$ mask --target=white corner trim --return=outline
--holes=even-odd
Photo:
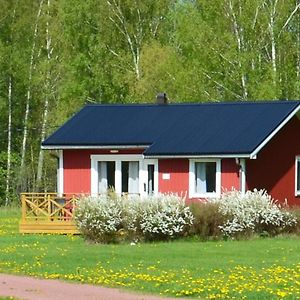
[[[91,159],[91,195],[92,197],[96,197],[98,194],[98,188],[97,184],[98,174],[98,169],[97,162],[99,162],[95,159]]]
[[[63,156],[63,152],[64,151],[60,150],[58,152],[58,163],[57,180],[57,192],[61,197],[64,192],[64,167]]]
[[[252,159],[256,158],[256,156],[261,149],[279,132],[292,118],[300,109],[300,105],[298,105],[286,118],[267,138],[250,154],[250,158]]]
[[[207,198],[220,197],[221,195],[221,159],[190,159],[189,162],[189,198]],[[195,192],[195,162],[215,162],[216,164],[216,192],[214,193],[209,193],[199,194]]]
[[[300,163],[300,156],[296,156],[295,159],[295,196],[300,196],[300,190],[297,189],[297,180],[300,180],[300,178],[298,178],[298,163]]]
[[[244,195],[246,192],[246,164],[245,159],[241,159],[240,161],[241,173],[241,185],[240,190],[241,188],[241,193]]]

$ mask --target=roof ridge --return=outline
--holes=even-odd
[[[199,106],[206,105],[210,106],[217,105],[215,106],[227,105],[242,105],[265,104],[289,104],[296,103],[300,104],[300,100],[253,100],[249,101],[231,101],[209,102],[178,102],[165,104],[147,103],[107,103],[103,104],[99,103],[93,104],[87,104],[83,107],[158,107],[179,106]]]

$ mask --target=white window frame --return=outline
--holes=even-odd
[[[189,198],[205,198],[220,197],[221,193],[221,160],[219,159],[190,159],[189,162]],[[216,163],[216,192],[198,193],[195,192],[195,164],[196,162],[200,162],[204,163],[208,162],[212,162]]]
[[[296,156],[295,161],[295,196],[300,196],[300,190],[297,189],[297,183],[298,179],[300,182],[300,178],[298,178],[298,164],[300,164],[300,156]]]
[[[154,164],[154,169],[155,187],[154,194],[158,194],[158,161],[153,159],[154,160],[145,160],[142,155],[131,154],[125,155],[121,154],[115,155],[106,155],[96,154],[90,156],[91,160],[91,196],[98,196],[98,162],[101,161],[105,162],[108,161],[115,161],[115,192],[120,195],[122,194],[122,161],[139,161],[139,194],[142,196],[146,196],[147,192],[144,187],[147,185],[147,164]]]

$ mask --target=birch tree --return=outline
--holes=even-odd
[[[5,205],[7,206],[10,202],[10,191],[11,171],[11,156],[12,148],[11,150],[12,138],[12,74],[10,73],[8,76],[8,86],[7,90],[8,90],[7,96],[8,104],[8,112],[7,133],[7,165],[6,174],[7,172],[6,179],[5,200]],[[14,8],[12,23],[13,21],[14,23],[15,10]],[[10,39],[12,42],[12,35],[11,33]],[[10,72],[11,72],[11,68],[10,67]]]
[[[45,94],[44,107],[43,112],[41,132],[41,142],[45,139],[46,133],[46,128],[48,120],[49,106],[49,98],[51,95],[51,82],[50,66],[52,55],[53,50],[51,42],[51,38],[49,25],[50,19],[50,8],[51,4],[50,0],[47,0],[47,7],[46,34],[46,40],[45,38],[46,47],[47,59],[46,57],[47,64],[45,88],[46,93]],[[42,176],[44,157],[44,153],[41,147],[42,146],[38,147],[40,148],[38,157],[37,174],[37,187],[39,187],[41,182]]]
[[[168,8],[171,2],[167,1],[154,2],[145,4],[141,1],[127,1],[107,0],[108,8],[108,18],[116,31],[119,38],[119,40],[126,50],[126,47],[131,58],[131,62],[130,64],[135,75],[137,81],[141,79],[142,73],[140,64],[141,58],[141,52],[144,44],[151,38],[155,39],[157,37],[161,24],[165,17]],[[117,58],[120,56],[120,48],[116,48],[114,44],[107,45],[107,46],[111,54]]]
[[[35,58],[37,49],[36,48],[40,18],[44,1],[45,0],[40,0],[38,8],[34,25],[34,27],[32,39],[32,44],[30,56],[29,60],[28,77],[28,85],[26,95],[26,99],[24,119],[23,130],[23,134],[21,152],[20,175],[24,175],[25,160],[27,143],[28,135],[28,126],[30,110],[30,106],[32,93],[32,80],[34,68]]]
[[[232,0],[228,0],[229,12],[230,17],[232,21],[233,26],[233,30],[236,40],[238,53],[240,57],[238,59],[238,64],[240,71],[243,99],[247,101],[248,95],[247,80],[246,75],[244,71],[244,66],[242,65],[242,61],[241,57],[242,55],[246,50],[245,44],[244,29],[242,24],[238,22],[238,20],[233,4]],[[237,10],[240,15],[243,13],[243,10],[241,1],[238,1]]]

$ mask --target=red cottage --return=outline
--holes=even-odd
[[[57,193],[76,194],[86,193],[94,195],[105,193],[110,186],[118,193],[147,195],[161,193],[176,193],[184,195],[189,199],[199,199],[218,196],[224,191],[234,188],[243,192],[249,189],[266,189],[272,196],[280,201],[287,199],[290,205],[300,204],[300,101],[290,101],[182,104],[168,104],[162,101],[154,105],[87,105],[43,142],[43,149],[58,150],[59,161],[57,185]]]

